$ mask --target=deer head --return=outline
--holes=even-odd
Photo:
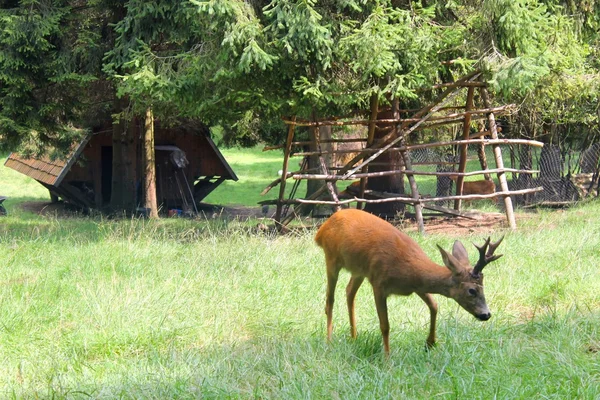
[[[480,320],[485,321],[492,317],[487,305],[484,293],[482,269],[491,262],[498,259],[503,255],[493,255],[493,253],[503,240],[503,236],[499,241],[492,243],[489,237],[482,246],[474,245],[479,251],[480,257],[474,268],[471,268],[466,249],[460,241],[455,241],[451,254],[438,246],[445,265],[452,271],[454,284],[449,290],[448,296],[452,298],[464,309]]]

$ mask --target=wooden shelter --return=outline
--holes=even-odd
[[[517,108],[513,105],[491,107],[485,83],[479,80],[481,74],[476,71],[453,82],[434,86],[431,90],[440,90],[440,94],[432,103],[419,110],[400,110],[398,101],[392,101],[392,109],[382,114],[376,96],[372,100],[369,120],[332,118],[328,120],[300,120],[295,117],[287,120],[288,130],[286,144],[275,148],[284,148],[282,177],[267,187],[263,193],[280,184],[280,189],[275,220],[282,227],[294,219],[306,205],[327,204],[337,209],[350,203],[357,203],[357,207],[374,203],[399,202],[413,207],[420,232],[424,232],[423,209],[434,212],[461,217],[467,217],[460,211],[462,200],[502,198],[508,223],[512,230],[516,228],[511,196],[542,191],[542,187],[519,190],[509,190],[505,173],[532,174],[539,172],[531,169],[504,168],[501,145],[520,145],[542,147],[543,143],[531,140],[499,138],[496,117],[513,113]],[[323,150],[326,143],[347,141],[343,138],[333,139],[321,139],[319,129],[325,126],[351,126],[362,125],[368,127],[368,135],[363,139],[364,147],[340,169],[327,163],[326,156],[346,150]],[[425,149],[453,148],[458,148],[459,159],[450,171],[439,170],[431,171],[413,167],[411,153]],[[456,140],[416,144],[409,143],[410,135],[420,130],[456,125],[462,126],[462,134]],[[418,176],[434,176],[438,179],[456,177],[456,195],[422,196],[417,181]],[[402,175],[408,179],[410,194],[393,194],[369,189],[368,180],[393,175]],[[308,198],[285,198],[286,180],[291,179],[325,180],[325,184]],[[481,175],[490,181],[492,173],[496,175],[500,189],[490,194],[463,194],[463,183],[466,176]],[[311,170],[288,172],[289,158],[294,157],[319,157],[319,171]],[[402,168],[369,172],[369,167],[376,164],[380,156],[391,153],[400,154]],[[360,179],[359,191],[352,199],[342,200],[338,198],[337,184],[346,180],[345,185]],[[466,172],[468,146],[477,146],[481,170]],[[299,126],[312,127],[315,133],[311,142],[294,141],[295,128]],[[490,169],[485,154],[485,146],[492,147],[495,168]],[[473,134],[471,129],[474,121],[481,121],[484,128]],[[294,147],[312,145],[313,151],[293,152]],[[436,204],[454,201],[453,210]],[[386,133],[376,140],[374,134],[378,128]],[[475,104],[475,91],[479,91],[479,105]],[[443,164],[438,161],[429,164]]]
[[[173,127],[162,127],[156,123],[155,132],[155,143],[157,194],[158,203],[164,210],[176,208],[193,211],[196,204],[202,200],[225,180],[237,181],[237,177],[210,137],[208,128],[200,124],[188,123]],[[83,141],[73,147],[72,152],[66,160],[52,160],[47,157],[36,159],[26,159],[15,153],[11,153],[4,165],[33,178],[48,189],[53,199],[61,198],[80,207],[100,209],[109,203],[111,197],[113,144],[111,128],[89,134]],[[137,193],[138,203],[142,204],[142,193],[143,165],[140,136],[135,134],[131,155],[133,174],[137,183]]]

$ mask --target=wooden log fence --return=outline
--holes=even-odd
[[[295,179],[318,180],[343,181],[351,181],[362,178],[366,178],[404,174],[409,173],[414,175],[429,176],[448,176],[446,177],[461,176],[466,177],[471,176],[482,175],[488,173],[504,173],[508,172],[515,173],[532,174],[539,173],[539,170],[527,170],[508,168],[481,170],[461,173],[462,172],[434,172],[410,170],[385,171],[368,173],[357,173],[349,177],[342,175],[307,174],[288,174],[288,177]]]
[[[459,199],[464,200],[476,200],[491,199],[499,197],[521,195],[542,191],[544,190],[543,187],[536,187],[534,188],[524,189],[520,190],[496,192],[492,194],[482,194],[436,197],[423,197],[416,199],[406,196],[389,197],[380,199],[371,199],[355,197],[351,199],[340,200],[336,201],[326,200],[300,199],[289,199],[281,201],[285,204],[301,204],[324,205],[347,205],[356,202],[375,203],[400,202],[412,205],[417,203],[421,204],[426,203]],[[274,204],[279,200],[266,200],[258,204]],[[366,194],[369,194],[367,190]]]
[[[373,122],[377,125],[381,126],[390,125],[395,125],[401,123],[411,123],[421,121],[421,118],[394,118],[390,119],[382,119],[374,120],[370,119],[364,120],[334,121],[303,121],[293,122],[290,120],[282,120],[287,125],[292,125],[304,127],[329,126],[347,126],[362,125],[367,126]],[[507,113],[513,113],[516,109],[516,105],[511,104],[506,106],[483,109],[468,110],[461,113],[455,113],[442,116],[428,118],[429,122],[436,123],[442,122],[445,124],[451,121],[462,122],[464,117],[481,114],[481,119],[486,118],[485,114],[492,113],[500,115]]]
[[[403,146],[389,147],[385,150],[400,151],[407,151],[419,149],[442,147],[468,144],[489,145],[516,145],[520,144],[527,145],[534,147],[543,147],[543,143],[538,141],[525,139],[496,139],[474,138],[475,139],[462,140],[458,140]],[[342,149],[329,152],[325,151],[321,153],[317,152],[307,152],[293,153],[293,157],[300,157],[324,154],[362,153],[366,154],[371,153],[378,153],[382,149],[370,148],[366,148],[361,150],[348,150]]]
[[[347,139],[326,139],[321,141],[321,143],[367,143],[369,138],[349,138]],[[483,136],[488,136],[492,133],[488,130],[484,130],[476,133],[470,136],[469,135],[469,139],[475,139],[479,138]],[[281,144],[283,145],[264,146],[262,151],[269,151],[286,148],[286,144]],[[309,141],[295,141],[290,144],[293,146],[304,146],[309,145],[312,143]],[[346,152],[356,152],[356,150],[349,150]]]
[[[506,178],[506,173],[537,174],[539,170],[505,168],[502,160],[501,145],[522,145],[541,148],[544,144],[535,140],[519,139],[499,139],[495,117],[512,113],[518,108],[513,104],[497,107],[491,107],[485,83],[479,81],[480,73],[476,71],[454,82],[435,85],[430,89],[445,89],[431,104],[419,110],[399,110],[397,99],[392,101],[394,118],[377,120],[379,96],[372,96],[369,119],[347,120],[333,119],[303,120],[296,117],[283,119],[288,126],[288,135],[285,145],[267,146],[262,151],[284,149],[284,163],[281,176],[266,187],[261,194],[265,194],[279,183],[280,187],[278,200],[267,200],[259,204],[277,204],[276,221],[284,227],[307,205],[330,205],[336,208],[356,201],[358,209],[368,203],[400,202],[413,206],[420,232],[424,232],[422,208],[457,216],[464,216],[460,211],[461,201],[503,198],[508,222],[512,229],[516,228],[511,196],[527,194],[542,191],[542,187],[519,190],[509,190]],[[412,132],[458,123],[462,124],[461,139],[433,143],[409,144],[405,141]],[[420,196],[415,176],[457,177],[457,195],[430,197]],[[366,190],[367,178],[406,174],[410,185],[410,195],[388,194]],[[496,174],[501,190],[491,194],[462,195],[462,183],[466,177],[482,175],[488,180],[491,174]],[[412,162],[410,151],[443,147],[458,146],[460,150],[460,161],[432,161]],[[323,180],[327,182],[305,199],[284,199],[285,180],[290,179],[299,180]],[[368,127],[368,138],[320,139],[319,126],[341,126],[360,125]],[[481,170],[466,172],[468,145],[477,145],[480,153],[486,146],[492,146],[496,165],[493,169],[487,168],[486,161],[480,157]],[[378,163],[376,159],[385,152],[397,152],[403,157],[404,167],[400,170],[369,172],[368,167]],[[307,157],[318,156],[320,174],[305,170],[288,172],[288,165],[290,157]],[[360,183],[357,196],[343,200],[337,198],[336,182],[351,181],[358,179]],[[343,167],[327,166],[324,156],[330,154],[356,154]],[[345,149],[327,150],[320,148],[323,143],[365,143],[366,147],[361,149]],[[314,129],[315,135],[311,141],[294,141],[295,127],[308,127]],[[458,165],[458,171],[415,171],[413,165]],[[458,95],[461,89],[468,89],[465,106],[448,105]],[[471,122],[485,120],[489,129],[484,127],[474,134],[470,134]],[[311,144],[317,151],[292,152],[293,146],[305,146]],[[431,204],[440,201],[455,201],[455,210]],[[476,108],[473,103],[475,89],[479,90],[483,108]],[[375,127],[385,130],[384,137],[373,141]],[[281,214],[282,206],[295,205],[286,216]],[[408,118],[400,118],[401,113],[417,112]],[[319,198],[326,192],[331,200]],[[445,115],[435,115],[442,110]]]
[[[291,143],[293,140],[295,129],[295,125],[290,125],[288,128],[288,133],[286,141],[286,149],[284,153],[284,158],[282,172],[282,176],[285,177],[287,176],[288,164],[289,159],[291,150]],[[280,188],[279,197],[280,199],[284,198],[285,190],[286,179],[282,179],[280,182]],[[275,220],[278,221],[281,219],[283,207],[283,204],[278,204],[276,211]]]

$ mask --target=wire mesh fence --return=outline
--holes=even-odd
[[[600,144],[595,144],[582,151],[566,148],[551,144],[546,144],[541,150],[521,147],[522,146],[510,146],[510,163],[520,168],[528,167],[539,170],[538,174],[530,176],[522,175],[516,175],[509,180],[509,188],[516,190],[538,186],[544,187],[544,191],[525,196],[520,199],[516,199],[517,204],[563,204],[573,202],[589,195],[598,196],[598,173],[599,167],[598,162],[600,155]]]
[[[554,205],[568,204],[589,196],[598,196],[600,179],[600,143],[595,143],[585,149],[579,150],[548,144],[540,149],[525,145],[513,144],[504,147],[503,156],[505,166],[516,170],[534,170],[539,172],[527,173],[507,172],[508,190],[513,191],[543,187],[543,191],[513,197],[513,204],[524,206],[539,204]],[[414,169],[441,172],[457,172],[459,156],[448,154],[448,150],[427,148],[414,150],[409,153]],[[425,196],[443,197],[453,195],[456,190],[455,181],[448,176],[438,176],[434,178],[417,177],[420,193]],[[479,145],[469,145],[467,171],[483,169],[480,164],[481,154],[478,158]],[[485,160],[494,160],[493,149],[488,146],[485,150]],[[439,201],[436,205],[451,206],[451,201]],[[492,173],[492,178],[496,185],[496,191],[501,191],[497,179]],[[483,176],[466,178],[468,180],[484,180]]]

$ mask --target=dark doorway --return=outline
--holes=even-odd
[[[112,184],[112,168],[113,150],[112,146],[102,146],[101,151],[101,184],[102,200],[103,204],[108,204],[110,203]]]

